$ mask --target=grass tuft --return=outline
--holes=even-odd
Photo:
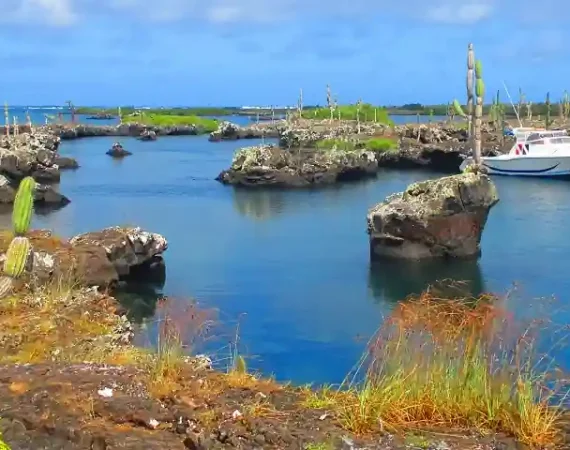
[[[318,394],[306,396],[305,405],[333,410],[343,428],[358,435],[387,430],[391,432],[442,427],[448,429],[473,429],[481,431],[506,433],[533,447],[542,447],[556,442],[559,436],[559,422],[568,390],[567,386],[551,381],[554,369],[538,351],[539,321],[528,324],[518,323],[501,305],[502,299],[487,295],[476,298],[442,299],[429,290],[419,296],[411,298],[398,305],[370,342],[368,349],[357,369],[339,390],[324,389]]]
[[[171,299],[164,299],[158,302],[156,324],[158,329],[156,347],[156,352],[150,360],[149,373],[149,390],[158,397],[170,394],[177,389],[183,370],[187,364],[187,357],[194,352],[198,344],[203,342],[207,338],[214,323],[214,311],[199,308],[195,302],[185,303],[179,303]]]

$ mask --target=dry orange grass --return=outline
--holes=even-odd
[[[353,432],[361,434],[385,429],[394,431],[419,428],[474,429],[484,432],[504,432],[514,436],[528,445],[538,447],[555,443],[559,436],[558,422],[563,410],[560,403],[567,397],[568,389],[560,384],[555,388],[549,378],[551,371],[540,364],[544,357],[536,352],[538,333],[534,324],[519,324],[501,305],[502,299],[488,295],[472,298],[442,299],[429,290],[419,296],[410,298],[398,305],[371,341],[367,352],[355,372],[345,383],[341,392],[329,390],[312,402],[325,405],[335,411],[342,425]]]

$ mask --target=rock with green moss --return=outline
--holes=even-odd
[[[336,148],[326,149],[305,148],[290,151],[273,145],[260,145],[239,149],[235,154],[229,169],[221,172],[217,180],[225,184],[255,187],[269,186],[286,187],[304,187],[328,184],[349,180],[357,179],[375,175],[378,168],[378,162],[376,153],[366,149],[355,149],[348,151]]]
[[[402,193],[394,194],[370,210],[367,217],[371,256],[412,260],[452,257],[473,257],[479,255],[481,236],[490,210],[499,200],[496,188],[490,178],[483,174],[466,173],[412,184]]]

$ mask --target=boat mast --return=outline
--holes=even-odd
[[[523,127],[523,125],[520,119],[519,112],[515,106],[509,92],[507,87],[504,81],[503,80],[503,85],[510,102],[513,109],[517,118],[520,127]]]

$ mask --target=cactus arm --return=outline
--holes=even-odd
[[[463,117],[465,117],[468,115],[463,111],[462,107],[457,99],[454,99],[453,102],[453,109],[457,115],[459,115]]]
[[[12,217],[13,229],[16,236],[23,236],[29,229],[31,222],[33,210],[33,205],[35,186],[35,180],[31,177],[25,177],[20,183],[14,203]]]
[[[4,273],[9,276],[16,278],[20,277],[24,272],[28,258],[31,252],[31,244],[28,238],[24,237],[15,237],[11,242],[6,253],[6,258],[4,264]]]

